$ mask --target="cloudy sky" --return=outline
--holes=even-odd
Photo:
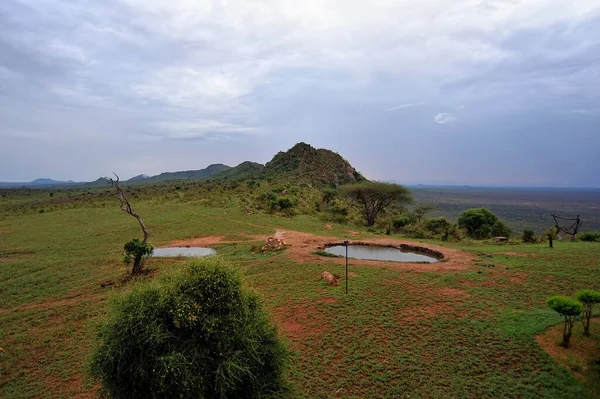
[[[92,180],[115,171],[123,177],[205,167],[213,162],[235,165],[245,160],[267,162],[275,153],[301,141],[337,151],[369,178],[415,183],[600,187],[600,0],[313,0],[233,1],[186,0],[0,0],[0,180],[31,180],[42,176],[64,180]]]

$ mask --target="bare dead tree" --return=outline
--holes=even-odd
[[[118,198],[120,202],[120,209],[126,213],[136,218],[143,232],[143,241],[139,244],[140,249],[132,251],[134,256],[132,274],[141,274],[145,260],[152,251],[152,247],[147,242],[150,235],[150,231],[146,227],[140,215],[134,211],[127,197],[125,192],[120,185],[119,176],[113,172],[117,180],[110,178],[108,180],[112,187],[116,189]],[[126,252],[128,250],[126,244]],[[149,246],[149,250],[145,248]]]
[[[576,218],[565,218],[552,214],[551,216],[554,218],[556,231],[557,234],[560,234],[561,231],[571,236],[571,240],[574,241],[578,232],[578,231],[582,224],[579,214]],[[559,224],[559,220],[573,222],[570,227],[560,226]]]

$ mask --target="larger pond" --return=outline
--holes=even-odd
[[[216,254],[215,250],[211,248],[197,247],[171,247],[167,248],[155,248],[153,252],[153,257],[177,257],[181,256],[194,257],[202,257]]]
[[[368,260],[390,261],[405,262],[425,262],[430,263],[437,262],[438,259],[414,252],[404,251],[398,248],[377,246],[357,245],[348,245],[348,257],[350,258]],[[346,257],[346,246],[342,245],[337,245],[326,248],[325,251],[332,254]]]

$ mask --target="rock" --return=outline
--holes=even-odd
[[[342,277],[340,276],[342,275],[332,274],[326,271],[325,270],[322,274],[321,279],[329,283],[329,285],[337,286],[338,284],[338,280]]]

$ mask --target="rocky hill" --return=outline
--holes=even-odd
[[[310,183],[323,186],[328,185],[336,186],[342,184],[357,182],[365,179],[350,163],[337,153],[326,149],[317,149],[305,143],[302,142],[295,145],[287,151],[276,154],[272,160],[266,164],[264,174],[282,177]]]

